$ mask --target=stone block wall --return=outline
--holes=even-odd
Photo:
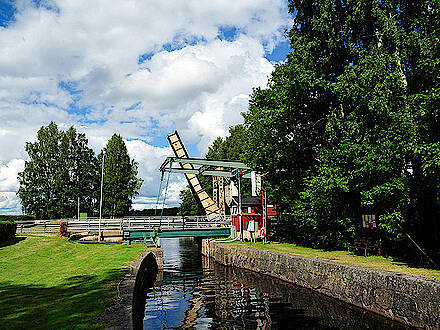
[[[265,274],[318,292],[341,300],[362,308],[378,313],[411,326],[433,329],[440,329],[440,282],[419,277],[399,275],[389,272],[361,266],[333,262],[331,261],[257,249],[229,246],[209,240],[204,240],[202,244],[202,253],[212,257],[218,262],[224,265],[242,268]]]

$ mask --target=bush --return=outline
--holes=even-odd
[[[15,237],[16,229],[16,223],[12,221],[0,221],[0,242],[2,242],[10,240],[14,238]]]
[[[35,220],[35,215],[0,215],[0,221],[18,221],[31,220]]]

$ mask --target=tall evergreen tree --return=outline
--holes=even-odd
[[[85,134],[80,134],[72,127],[63,134],[61,145],[62,176],[60,181],[63,188],[60,187],[64,194],[64,207],[66,216],[76,214],[78,198],[81,212],[86,212],[90,215],[97,215],[100,178],[100,174],[98,161],[93,150],[88,147],[88,142]]]
[[[143,180],[137,177],[138,169],[138,163],[129,157],[125,143],[119,134],[114,134],[110,139],[107,144],[98,157],[100,163],[104,153],[104,170],[103,193],[103,215],[114,217],[127,215],[132,205],[132,199],[137,195]]]

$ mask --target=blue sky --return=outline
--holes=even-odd
[[[252,0],[207,2],[194,0],[168,1],[135,1],[115,0],[110,3],[104,0],[89,1],[79,0],[0,1],[0,115],[0,213],[21,213],[21,206],[16,194],[18,188],[17,173],[22,170],[27,156],[24,150],[25,142],[34,140],[38,128],[54,120],[62,129],[73,126],[87,135],[91,147],[98,152],[114,132],[119,133],[125,139],[130,155],[139,162],[139,174],[145,180],[139,196],[134,202],[134,208],[151,207],[156,198],[160,176],[157,168],[170,151],[166,135],[177,129],[182,137],[191,156],[203,156],[214,139],[219,136],[226,136],[229,127],[243,121],[240,113],[246,110],[249,95],[254,87],[265,85],[275,63],[283,62],[290,50],[289,43],[284,36],[285,29],[292,25],[292,19],[287,10],[287,2],[283,0]],[[184,178],[175,176],[171,180],[167,205],[177,205],[179,191],[186,186]]]

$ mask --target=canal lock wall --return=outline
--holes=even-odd
[[[114,303],[108,307],[102,316],[97,319],[98,322],[104,322],[107,324],[106,329],[143,329],[143,317],[145,306],[146,290],[152,286],[155,280],[159,270],[163,270],[163,250],[159,248],[155,249],[149,249],[140,256],[130,267],[123,279],[119,282],[117,289],[118,296]]]
[[[271,276],[340,300],[398,321],[410,326],[431,329],[440,329],[440,282],[426,279],[422,277],[400,275],[389,272],[356,265],[337,263],[332,261],[264,250],[233,246],[229,246],[207,239],[202,241],[202,254],[211,257],[220,264],[246,269]]]

